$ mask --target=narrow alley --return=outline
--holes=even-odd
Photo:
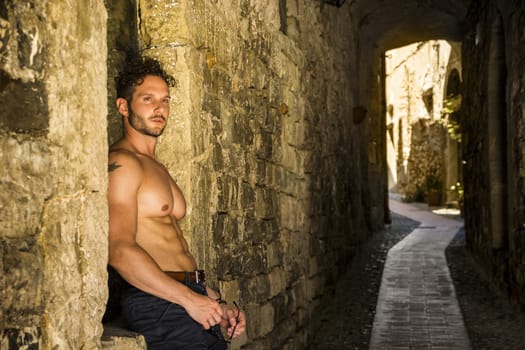
[[[403,203],[391,201],[391,210],[422,223],[400,242],[390,249],[384,267],[370,344],[370,350],[396,349],[400,347],[421,348],[429,347],[439,349],[470,349],[468,338],[445,259],[445,248],[460,229],[462,223],[436,215]]]
[[[371,349],[432,349],[515,350],[522,349],[525,342],[525,312],[518,306],[509,302],[507,297],[492,286],[465,246],[465,237],[462,218],[456,213],[438,208],[431,208],[422,203],[404,203],[391,198],[389,202],[392,212],[392,223],[382,231],[377,232],[346,273],[338,282],[333,294],[322,300],[318,331],[310,350],[326,350],[345,349],[358,350]]]
[[[150,341],[123,322],[110,334],[112,301],[120,302],[108,277],[112,237],[122,235],[143,260],[123,257],[128,283],[169,294],[176,285],[165,272],[205,270],[207,286],[246,314],[245,332],[231,340],[230,350],[381,349],[525,349],[525,231],[525,0],[238,0],[234,1],[150,0],[4,0],[0,2],[0,310],[0,350],[49,349],[146,350]],[[127,130],[147,142],[148,158],[136,148],[129,155],[159,165],[162,191],[149,195],[139,187],[158,183],[140,178],[118,206],[116,223],[130,225],[116,230],[114,210],[107,161]],[[135,96],[150,73],[138,74],[136,83],[124,89],[117,82],[136,55],[153,62],[171,83],[163,85],[162,105],[149,103],[143,115],[134,109]],[[153,124],[156,111],[163,111],[163,130],[154,134],[133,125],[136,117]],[[138,208],[155,204],[163,215],[138,215]],[[158,230],[140,229],[139,220],[166,225]],[[174,255],[164,249],[164,241],[180,246]],[[434,212],[428,208],[454,208],[457,212]],[[179,293],[163,298],[177,305]],[[164,258],[174,263],[179,257],[188,263],[163,264]],[[146,269],[129,267],[141,261]]]

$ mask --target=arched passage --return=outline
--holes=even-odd
[[[461,105],[462,96],[461,92],[460,57],[452,57],[449,61],[449,72],[445,84],[444,107],[446,116],[447,129],[445,166],[445,190],[445,203],[457,202],[462,208],[463,196],[463,187],[461,147],[460,116],[459,109]]]
[[[413,43],[434,40],[459,41],[463,35],[461,22],[466,12],[468,1],[430,1],[423,7],[419,1],[406,0],[408,1],[369,1],[356,3],[358,18],[358,78],[355,83],[356,97],[358,104],[366,106],[368,110],[366,137],[368,138],[368,153],[372,155],[377,154],[373,151],[377,140],[382,140],[387,131],[383,110],[386,110],[381,92],[384,88],[384,81],[381,77],[384,54],[387,50]],[[377,175],[389,172],[386,150],[381,158],[369,161],[367,172],[368,179],[376,186],[388,188],[388,176]],[[434,102],[443,100],[441,96],[433,96],[432,108],[437,108]],[[397,182],[405,181],[402,170],[398,175]],[[373,202],[371,206],[380,206]]]

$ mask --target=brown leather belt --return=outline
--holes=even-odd
[[[180,271],[164,271],[165,273],[174,279],[178,281],[183,283],[187,281],[195,283],[204,283],[205,281],[205,275],[204,270],[198,270],[190,272]]]

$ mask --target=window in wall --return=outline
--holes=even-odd
[[[433,115],[433,88],[430,88],[423,92],[422,99],[424,103],[426,109],[430,117],[431,116]]]

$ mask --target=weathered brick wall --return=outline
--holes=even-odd
[[[445,131],[443,125],[438,121],[432,121],[428,119],[422,119],[411,125],[410,152],[408,160],[408,173],[411,179],[404,188],[406,199],[412,201],[429,201],[426,197],[429,185],[429,179],[437,180],[441,183],[436,183],[436,188],[430,188],[439,191],[442,201],[444,192],[443,184],[444,174],[443,164],[444,160]]]
[[[490,205],[488,194],[489,181],[486,167],[481,164],[487,164],[487,126],[488,122],[486,101],[487,65],[483,62],[488,62],[488,43],[486,39],[490,21],[487,13],[482,13],[479,8],[471,8],[469,16],[471,36],[464,41],[462,54],[463,60],[464,93],[465,97],[462,104],[461,116],[464,145],[465,211],[465,224],[467,235],[467,241],[469,248],[473,250],[480,260],[484,262],[484,267],[488,269],[494,269],[498,264],[491,248],[491,243],[489,215]],[[485,40],[480,42],[482,35]]]
[[[416,43],[388,51],[385,56],[386,66],[386,84],[387,100],[392,109],[387,120],[391,128],[393,154],[389,165],[396,174],[397,181],[393,190],[403,195],[406,200],[413,201],[423,201],[427,176],[432,175],[438,177],[440,181],[444,182],[446,175],[444,167],[445,143],[444,122],[442,111],[446,72],[452,46],[446,41],[434,40]]]
[[[497,2],[484,1],[471,7],[467,20],[468,28],[463,47],[464,98],[461,113],[463,133],[465,194],[466,227],[468,247],[473,250],[479,261],[493,278],[496,284],[510,292],[516,300],[525,303],[525,275],[524,254],[525,243],[523,228],[525,217],[522,204],[525,198],[523,157],[524,119],[523,101],[525,96],[523,90],[525,73],[523,63],[525,4],[519,1],[507,2],[501,1]],[[506,121],[507,183],[506,195],[508,199],[505,214],[506,226],[502,245],[495,247],[490,222],[490,212],[494,206],[489,197],[489,186],[490,182],[487,155],[490,147],[489,143],[487,89],[490,68],[488,64],[491,51],[491,31],[500,14],[503,22],[506,62],[506,114],[499,117]]]
[[[100,322],[106,296],[105,281],[105,263],[107,234],[106,183],[107,146],[106,141],[106,48],[104,40],[106,15],[102,1],[67,2],[9,1],[0,3],[0,94],[2,99],[0,129],[1,154],[0,228],[0,349],[34,348],[47,349],[56,348],[65,349],[98,348],[102,331]]]
[[[0,140],[2,147],[0,259],[1,273],[0,348],[29,347],[45,349],[100,348],[101,320],[106,298],[107,220],[106,195],[107,144],[119,138],[120,128],[114,109],[113,75],[122,63],[124,51],[137,44],[147,54],[158,57],[180,83],[173,91],[172,119],[159,144],[158,153],[189,199],[188,215],[182,224],[199,264],[210,272],[211,285],[220,287],[226,299],[238,301],[249,314],[248,334],[232,345],[255,349],[305,349],[318,301],[366,237],[370,224],[381,225],[383,218],[370,215],[372,205],[379,214],[381,205],[367,199],[371,196],[382,198],[383,188],[365,183],[370,168],[379,175],[381,167],[368,167],[367,124],[352,124],[356,79],[355,24],[351,5],[336,8],[309,1],[276,1],[269,4],[246,0],[239,3],[208,1],[114,1],[106,4],[95,0],[76,2],[7,1],[0,4],[0,92],[4,102],[0,108]],[[111,20],[106,33],[106,16]],[[373,159],[381,159],[380,150]]]
[[[334,8],[307,1],[288,1],[284,14],[277,1],[265,4],[244,0],[239,3],[140,1],[139,42],[146,53],[159,58],[178,81],[169,125],[159,144],[158,155],[179,183],[188,200],[188,215],[182,223],[192,249],[202,267],[210,272],[212,285],[219,286],[227,300],[238,300],[250,317],[246,337],[235,342],[234,346],[246,345],[252,349],[300,349],[306,346],[310,324],[318,298],[355,251],[367,232],[361,200],[362,186],[356,164],[367,164],[357,151],[365,138],[351,122],[351,110],[354,102],[350,87],[355,56],[353,37],[346,34],[354,31],[351,7]]]
[[[108,116],[107,120],[108,138],[108,144],[110,145],[117,141],[122,135],[122,123],[121,118],[116,109],[116,96],[115,83],[114,79],[123,65],[127,52],[137,49],[138,42],[137,39],[138,34],[137,27],[137,6],[134,0],[112,0],[110,1],[104,1],[107,13],[107,74],[107,94]]]
[[[524,62],[525,56],[523,49],[525,45],[525,3],[518,1],[513,1],[511,6],[504,12],[508,15],[505,26],[507,43],[508,61],[508,88],[507,92],[508,102],[508,118],[509,132],[507,142],[509,169],[509,225],[509,283],[512,287],[509,293],[516,299],[525,305],[525,209],[523,205],[525,201],[525,112],[524,104],[525,98],[525,66]]]
[[[350,130],[353,153],[350,172],[357,182],[353,189],[351,199],[352,217],[358,219],[362,216],[353,211],[357,208],[362,208],[365,216],[364,222],[357,221],[358,228],[365,224],[371,231],[382,229],[385,223],[390,220],[388,210],[388,191],[387,186],[388,182],[386,154],[386,114],[385,71],[384,52],[367,36],[366,31],[355,33],[358,43],[358,49],[356,53],[356,64],[350,67],[351,80],[349,88],[354,98],[354,108],[351,112],[354,126]]]

